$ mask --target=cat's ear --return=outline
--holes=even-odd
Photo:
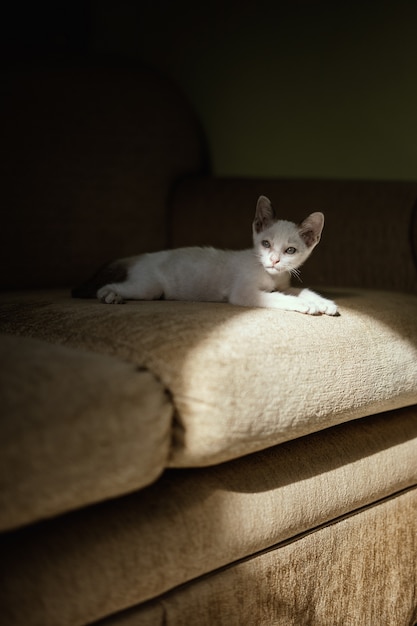
[[[304,241],[308,247],[313,247],[319,243],[321,235],[324,225],[324,217],[323,213],[319,212],[314,212],[305,219],[299,226],[299,232]]]
[[[254,232],[259,233],[271,226],[276,220],[276,214],[270,200],[265,196],[261,195],[258,199],[256,207],[255,218],[254,217],[253,228]]]

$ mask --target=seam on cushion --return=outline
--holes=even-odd
[[[171,462],[174,456],[175,452],[179,449],[184,449],[184,442],[186,429],[181,419],[179,411],[177,409],[174,401],[171,392],[168,392],[170,396],[170,400],[174,409],[171,422],[171,439],[169,452],[167,462],[167,467],[171,467]]]
[[[137,365],[137,371],[148,371],[162,386],[166,397],[172,408],[172,415],[170,429],[170,439],[169,448],[166,460],[165,470],[170,467],[170,463],[175,451],[179,447],[183,447],[185,428],[180,416],[180,413],[176,405],[173,392],[165,384],[161,377],[156,374],[153,369],[146,365]]]
[[[184,437],[185,428],[181,420],[180,415],[175,402],[173,393],[165,384],[161,377],[156,374],[153,369],[152,369],[146,365],[136,365],[136,371],[140,372],[145,371],[150,373],[156,381],[160,383],[167,401],[172,406],[172,415],[170,425],[169,445],[164,466],[161,472],[160,477],[170,466],[170,462],[177,447],[177,442],[182,441]],[[158,478],[153,483],[157,482]]]

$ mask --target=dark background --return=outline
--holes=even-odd
[[[50,55],[58,59],[69,54],[84,57],[106,55],[144,62],[171,76],[182,88],[198,113],[208,138],[214,171],[218,175],[319,177],[417,180],[417,1],[328,2],[308,0],[278,1],[215,0],[204,4],[189,0],[104,0],[49,2],[16,2],[2,9],[0,32],[2,57],[25,58]]]

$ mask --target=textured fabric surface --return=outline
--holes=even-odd
[[[310,283],[342,286],[417,292],[417,220],[412,225],[412,214],[417,198],[417,183],[302,180],[217,179],[208,177],[185,181],[177,189],[173,201],[171,243],[173,247],[188,245],[209,245],[238,249],[251,246],[251,228],[257,197],[263,194],[269,196],[274,204],[279,217],[299,222],[314,210],[325,213],[325,228],[319,245],[302,269],[302,278],[305,285]]]
[[[417,490],[413,490],[294,541],[177,590],[144,607],[100,622],[100,626],[188,626],[193,623],[202,626],[240,626],[244,624],[269,626],[413,626],[417,619],[417,543]]]
[[[66,294],[51,292],[42,294],[4,295],[0,301],[0,330],[37,337],[116,356],[147,368],[157,376],[169,391],[176,409],[171,465],[176,467],[205,465],[225,461],[348,420],[417,403],[417,296],[394,293],[339,290],[328,294],[340,304],[341,317],[309,316],[291,312],[235,307],[224,304],[177,302],[131,302],[125,305],[111,306],[92,301],[71,300]]]
[[[198,123],[186,100],[169,80],[143,68],[85,64],[65,64],[61,61],[58,65],[3,67],[1,96],[2,114],[0,120],[3,158],[1,163],[2,245],[0,249],[0,288],[70,286],[83,280],[102,264],[116,258],[166,246],[167,199],[174,182],[180,177],[202,171],[204,156]]]
[[[9,626],[80,626],[157,596],[179,585],[282,542],[392,494],[417,484],[417,415],[414,407],[350,422],[219,466],[189,470],[169,470],[154,484],[137,493],[92,507],[3,536],[0,540],[0,603],[3,621]],[[318,563],[311,568],[306,587],[326,572]],[[345,547],[356,552],[360,546],[360,536],[352,535]],[[401,544],[401,532],[393,538],[395,549]],[[363,575],[359,565],[357,575]]]
[[[2,416],[0,422],[0,530],[36,520],[137,489],[155,480],[165,467],[169,453],[172,407],[161,385],[150,373],[108,357],[85,353],[35,340],[0,335],[0,351],[3,365],[0,371],[0,403]]]

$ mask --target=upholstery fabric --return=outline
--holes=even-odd
[[[102,621],[96,626],[187,626],[197,623],[201,626],[240,626],[244,624],[255,624],[261,626],[374,626],[413,626],[417,618],[416,600],[417,574],[416,548],[417,526],[417,489],[406,493],[320,529],[294,541],[185,586],[145,606]]]
[[[136,493],[30,526],[0,538],[0,580],[0,604],[4,621],[9,626],[81,626],[158,596],[180,585],[290,539],[417,484],[417,408],[412,407],[354,421],[223,464],[205,468],[169,470],[154,484]],[[328,550],[323,543],[324,561],[311,565],[307,579],[297,582],[300,594],[305,583],[307,599],[326,574],[327,559],[335,559],[335,572],[343,552]],[[404,550],[410,550],[407,526],[416,522],[399,514],[395,532],[404,535]],[[346,548],[351,553],[360,550],[361,534],[346,537]],[[391,552],[381,543],[381,568]],[[259,578],[264,593],[275,577]],[[291,563],[296,576],[297,552],[292,562],[283,557],[282,564]],[[363,569],[352,564],[352,576],[359,575]],[[375,556],[369,546],[367,562]],[[392,545],[402,544],[397,535]],[[341,583],[336,572],[334,585]],[[297,554],[303,563],[303,550]],[[348,597],[356,597],[352,589]],[[368,584],[374,580],[373,571]]]
[[[1,163],[2,245],[0,249],[0,289],[15,288],[70,286],[79,282],[104,263],[116,258],[166,246],[167,218],[167,198],[176,178],[204,171],[205,153],[197,120],[178,88],[164,77],[141,67],[80,62],[2,67],[1,114],[0,119],[2,144]]]
[[[280,218],[300,222],[312,211],[322,211],[325,215],[325,228],[319,245],[302,268],[302,279],[305,284],[319,284],[413,292],[417,292],[417,224],[416,213],[417,183],[394,182],[336,181],[302,180],[218,179],[206,177],[186,181],[178,187],[173,198],[171,243],[173,247],[192,245],[213,245],[218,247],[239,249],[252,246],[251,229],[257,198],[261,193],[270,197]]]
[[[148,371],[139,371],[136,366],[106,357],[30,339],[0,335],[0,351],[3,365],[0,371],[1,418],[0,423],[0,529],[3,530],[135,490],[155,481],[167,464],[170,444],[172,407],[160,382]]]
[[[349,420],[417,402],[417,297],[406,294],[355,290],[340,291],[327,293],[341,305],[341,317],[309,316],[291,312],[236,307],[226,304],[175,302],[131,302],[125,305],[104,305],[95,300],[87,301],[71,300],[65,293],[7,294],[0,301],[0,330],[36,337],[118,357],[149,369],[169,391],[176,411],[170,465],[175,467],[196,466],[218,463]]]

